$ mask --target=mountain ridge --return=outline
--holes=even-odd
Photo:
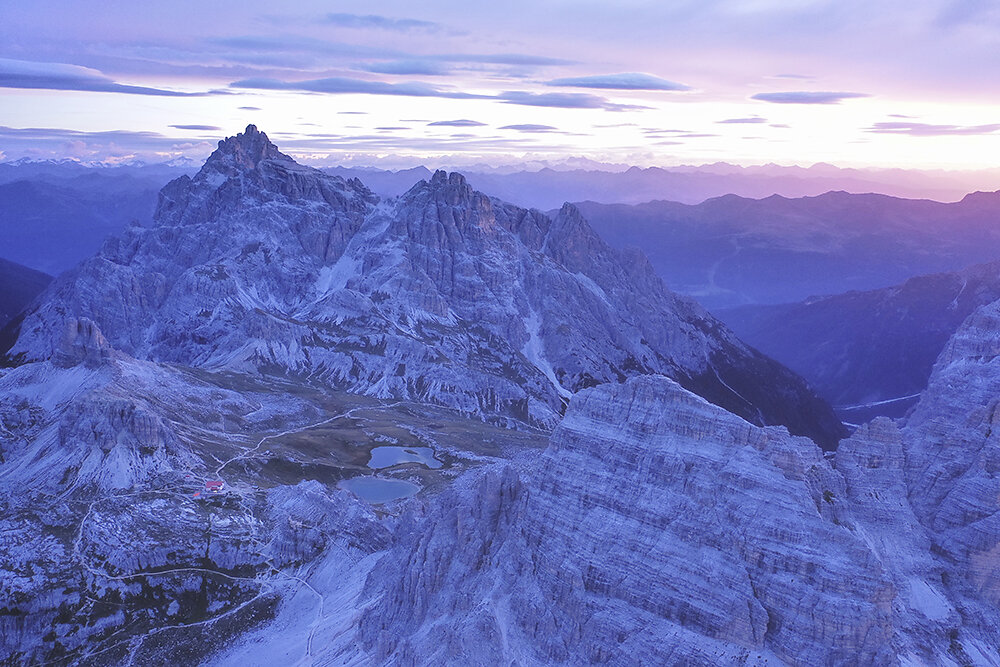
[[[676,291],[695,297],[710,310],[748,304],[792,303],[813,296],[887,287],[918,275],[956,270],[1000,257],[1000,192],[972,193],[955,203],[905,199],[884,195],[829,192],[818,196],[792,199],[776,195],[758,200],[728,194],[693,206],[664,200],[635,205],[578,202],[578,206],[604,240],[617,249],[631,245],[646,249],[659,275]]]
[[[809,299],[795,304],[748,306],[717,310],[716,314],[747,342],[805,376],[824,397],[837,407],[861,406],[843,413],[849,421],[856,421],[874,412],[898,417],[916,402],[917,395],[925,389],[933,366],[949,339],[976,309],[1000,298],[1000,262],[990,262],[954,272],[918,276],[891,287]],[[865,404],[889,401],[886,405],[864,408]]]
[[[573,205],[552,218],[493,199],[474,191],[462,175],[438,172],[396,200],[380,201],[358,181],[341,179],[293,162],[252,125],[243,134],[223,141],[195,177],[182,176],[163,187],[152,227],[134,227],[54,285],[47,302],[26,317],[9,357],[24,360],[48,358],[58,341],[44,331],[61,331],[62,311],[93,320],[114,347],[140,358],[216,368],[291,373],[344,385],[357,392],[443,402],[476,413],[552,426],[559,417],[567,392],[636,374],[663,373],[756,423],[783,423],[832,447],[842,431],[832,413],[791,373],[742,344],[700,307],[669,292],[645,263],[604,245]]]

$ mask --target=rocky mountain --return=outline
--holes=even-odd
[[[830,192],[818,196],[791,199],[775,195],[760,200],[728,195],[691,205],[659,200],[634,206],[585,202],[576,204],[600,236],[614,248],[642,247],[658,273],[672,289],[695,298],[710,309],[749,304],[793,303],[818,296],[889,287],[917,275],[957,271],[971,265],[1000,258],[1000,192],[976,192],[954,203],[901,199],[883,195]]]
[[[0,328],[4,325],[30,303],[52,280],[51,276],[4,259],[0,257]]]
[[[878,414],[899,417],[912,406],[926,385],[934,363],[949,339],[974,309],[1000,299],[1000,263],[987,263],[956,272],[917,277],[890,288],[818,298],[794,304],[745,306],[718,310],[716,314],[744,340],[800,374],[849,421],[866,420]]]
[[[541,664],[951,664],[994,665],[1000,663],[1000,641],[996,635],[1000,490],[994,477],[994,414],[1000,387],[997,303],[971,317],[942,354],[920,406],[902,427],[883,417],[857,430],[830,458],[807,439],[789,437],[784,429],[754,427],[661,377],[636,377],[622,384],[606,384],[577,393],[545,452],[470,471],[439,496],[405,514],[383,555],[358,563],[349,575],[332,554],[317,569],[327,572],[317,581],[346,581],[311,620],[280,612],[272,626],[254,631],[215,658],[219,665],[236,665],[251,655],[271,659],[306,654],[328,664],[435,662]],[[296,645],[286,654],[278,636],[302,636],[314,628],[312,647]]]
[[[41,304],[26,316],[8,356],[18,363],[50,358],[69,313],[94,321],[114,348],[134,357],[216,370],[265,371],[385,398],[406,398],[449,406],[490,419],[513,420],[548,429],[557,424],[569,396],[582,388],[639,374],[662,374],[758,424],[783,424],[830,447],[841,435],[839,422],[795,375],[746,346],[697,305],[668,291],[640,254],[615,251],[601,241],[574,207],[566,206],[553,218],[501,202],[472,190],[461,175],[438,172],[396,200],[381,202],[357,180],[348,181],[296,164],[251,125],[244,134],[225,140],[194,178],[181,177],[163,188],[152,227],[135,226],[54,284]]]
[[[915,411],[900,424],[882,418],[859,428],[832,453],[749,410],[745,418],[684,387],[712,395],[690,370],[701,359],[732,392],[756,382],[778,402],[789,386],[697,306],[668,292],[645,264],[603,245],[572,206],[553,219],[473,192],[460,176],[438,173],[395,201],[378,201],[364,186],[298,166],[250,127],[224,143],[199,173],[164,189],[154,227],[134,229],[55,282],[19,324],[0,381],[0,661],[16,664],[583,664],[1000,664],[996,606],[998,595],[994,414],[1000,390],[1000,305],[975,310],[949,342]],[[628,367],[613,355],[649,348],[647,368]]]

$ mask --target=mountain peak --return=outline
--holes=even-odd
[[[255,125],[251,124],[246,127],[244,132],[220,141],[217,149],[209,158],[206,164],[225,162],[235,163],[235,165],[249,169],[254,169],[262,160],[273,159],[294,162],[290,157],[280,152],[277,148],[268,138],[266,134],[258,130]]]
[[[449,173],[444,170],[439,169],[434,172],[430,182],[432,186],[443,187],[449,185],[457,187],[467,186],[467,182],[464,176],[458,172]]]
[[[422,180],[412,187],[404,196],[410,198],[430,195],[432,200],[444,202],[451,205],[457,205],[463,202],[470,202],[476,193],[459,171],[449,173],[443,170],[436,170],[429,180]]]

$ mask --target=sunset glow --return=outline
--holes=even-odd
[[[102,3],[99,9],[72,2],[19,3],[5,8],[0,33],[0,149],[4,160],[28,156],[91,160],[204,158],[219,138],[253,122],[273,135],[289,153],[312,163],[369,163],[403,167],[427,162],[503,164],[525,159],[558,160],[572,156],[642,166],[726,162],[967,169],[991,167],[1000,142],[997,29],[1000,14],[984,2],[869,3],[816,0],[800,2],[518,2],[469,7],[457,2],[430,2],[416,15],[410,2],[342,3],[298,2],[293,10],[275,9],[272,3]]]

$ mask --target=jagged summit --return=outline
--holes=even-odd
[[[446,184],[455,187],[468,186],[464,175],[458,172],[449,173],[444,170],[436,170],[431,179],[430,183],[434,186],[442,186]]]
[[[217,225],[223,220],[249,213],[250,208],[268,203],[270,214],[274,214],[277,206],[311,211],[311,215],[333,215],[348,208],[359,214],[377,198],[357,179],[347,180],[298,163],[280,150],[251,123],[244,132],[223,140],[194,177],[182,176],[170,182],[161,190],[154,221],[156,225],[180,226],[208,222]],[[290,210],[287,215],[271,216],[273,223],[282,228],[294,215]],[[248,221],[237,221],[237,227],[244,228]],[[315,229],[317,235],[330,233]],[[315,220],[318,226],[329,224]]]
[[[473,200],[475,196],[486,198],[481,193],[477,193],[468,183],[464,175],[458,172],[447,172],[443,170],[436,170],[429,180],[421,180],[401,196],[404,201],[411,201],[418,200],[423,197],[428,197],[432,200],[452,205],[467,204]]]
[[[255,169],[263,160],[280,160],[295,163],[292,158],[280,152],[276,146],[270,141],[265,133],[258,130],[255,125],[251,124],[246,127],[244,132],[219,141],[217,150],[207,159],[205,167],[220,163],[226,163],[249,169]]]

